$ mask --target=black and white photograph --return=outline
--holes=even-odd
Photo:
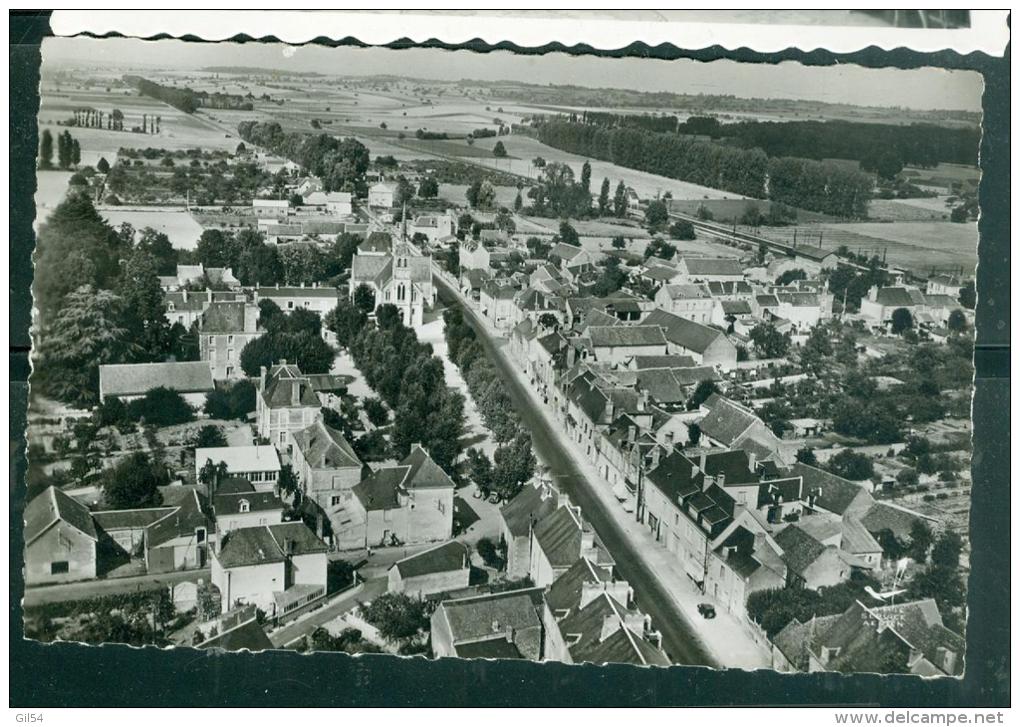
[[[25,639],[41,642],[243,652],[417,657],[852,674],[961,679],[967,668],[979,200],[983,75],[921,64],[906,68],[511,52],[81,36],[45,38],[40,68],[21,612]],[[838,11],[848,26],[969,28],[971,11]],[[815,22],[820,11],[766,11],[760,22]],[[742,23],[756,11],[719,11]]]

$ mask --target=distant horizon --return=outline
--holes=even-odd
[[[774,65],[743,63],[727,60],[704,62],[682,59],[673,61],[639,58],[576,57],[561,52],[529,57],[505,51],[482,52],[416,48],[403,49],[343,47],[333,48],[312,45],[294,46],[282,43],[195,43],[177,40],[144,41],[132,38],[78,38],[45,38],[42,49],[42,72],[56,65],[141,67],[175,71],[198,71],[215,66],[247,67],[278,73],[317,73],[325,77],[352,78],[391,77],[447,83],[481,82],[486,83],[512,82],[540,86],[575,86],[594,90],[623,89],[647,93],[670,93],[679,95],[728,96],[749,100],[813,102],[867,108],[903,109],[918,112],[981,112],[983,80],[978,72],[923,68],[906,70],[891,68],[872,69],[854,65],[808,66],[789,61]],[[188,53],[180,53],[186,42]]]

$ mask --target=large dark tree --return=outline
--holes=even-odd
[[[130,359],[137,349],[124,322],[123,300],[111,292],[83,286],[65,297],[64,305],[42,329],[37,366],[33,380],[43,392],[63,402],[77,406],[90,406],[99,402],[99,366],[103,364],[120,363]]]
[[[103,490],[104,508],[114,510],[120,510],[158,506],[163,502],[158,488],[167,484],[169,479],[164,467],[152,461],[146,452],[134,452],[103,473]]]
[[[39,169],[48,169],[52,168],[54,151],[53,135],[49,129],[44,129],[41,134],[39,158]]]
[[[124,318],[132,339],[139,349],[139,357],[145,361],[162,361],[170,351],[171,344],[170,325],[165,314],[165,297],[159,281],[157,260],[140,245],[127,260],[119,285],[119,293],[123,302]]]

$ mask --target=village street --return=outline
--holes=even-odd
[[[713,600],[698,590],[682,571],[674,557],[654,541],[647,529],[622,510],[609,489],[597,486],[601,479],[595,470],[573,447],[551,415],[501,349],[503,341],[441,275],[436,275],[440,297],[448,306],[457,299],[465,310],[465,319],[472,323],[493,361],[505,375],[507,390],[533,437],[536,453],[547,466],[554,483],[569,495],[593,525],[617,562],[617,571],[634,586],[638,605],[653,618],[653,627],[663,632],[663,648],[678,663],[713,665],[753,669],[769,666],[769,653],[755,642],[745,628],[716,603],[717,618],[705,620],[697,613],[697,604]]]
[[[181,571],[161,574],[151,574],[109,579],[30,587],[26,589],[23,604],[25,608],[50,603],[77,600],[110,595],[155,590],[185,581],[210,580],[210,569]]]

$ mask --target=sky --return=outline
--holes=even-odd
[[[810,67],[791,62],[779,64],[744,64],[726,60],[704,63],[686,59],[679,60],[580,58],[558,53],[541,56],[523,56],[503,51],[484,53],[432,49],[328,48],[317,46],[292,46],[280,43],[191,43],[177,40],[143,41],[135,39],[47,38],[43,45],[43,68],[68,62],[150,66],[166,70],[189,70],[214,65],[255,66],[290,71],[313,71],[329,75],[391,75],[440,80],[506,80],[682,93],[731,95],[747,98],[781,98],[872,106],[980,111],[983,84],[979,73],[928,68],[911,70],[866,68],[852,65]]]

